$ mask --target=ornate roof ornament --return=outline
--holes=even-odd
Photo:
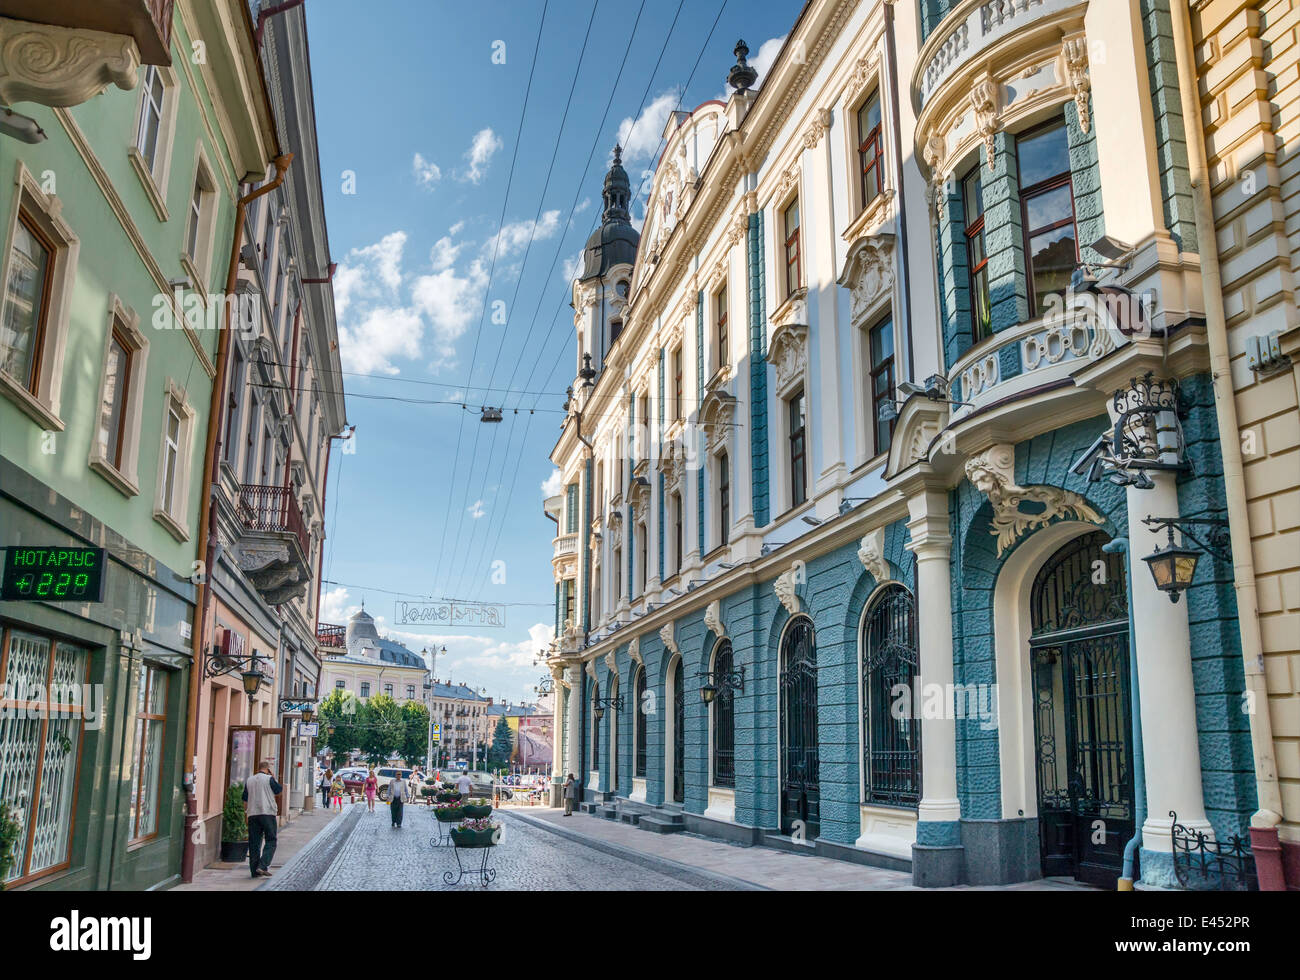
[[[733,51],[737,59],[736,64],[731,67],[726,80],[738,93],[748,90],[758,78],[758,71],[748,64],[746,59],[750,49],[741,38],[737,43]]]
[[[997,539],[997,553],[999,557],[1026,532],[1047,525],[1053,518],[1070,516],[1099,525],[1104,524],[1104,519],[1079,494],[1057,487],[1038,485],[1022,487],[1014,482],[1014,447],[1009,444],[995,444],[988,449],[968,459],[965,466],[966,477],[989,500],[994,512],[991,532]],[[1020,508],[1025,501],[1035,506],[1035,512],[1026,512]]]
[[[720,600],[716,599],[705,608],[704,623],[707,629],[713,632],[719,640],[726,638],[726,629],[721,619]]]
[[[884,543],[885,529],[881,527],[869,532],[861,538],[858,556],[865,569],[872,577],[878,585],[893,580],[892,570],[888,561],[884,556]]]

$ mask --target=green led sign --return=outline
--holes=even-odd
[[[98,602],[103,601],[105,553],[104,548],[8,546],[5,550],[3,581],[0,585],[0,600],[15,601],[28,600]]]

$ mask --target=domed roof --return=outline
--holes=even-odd
[[[372,616],[366,613],[364,607],[350,617],[345,629],[345,645],[350,654],[362,647],[376,647],[380,638]]]
[[[602,276],[617,264],[634,264],[641,234],[630,224],[629,206],[631,190],[629,178],[621,163],[621,146],[616,144],[612,164],[606,175],[602,193],[605,206],[601,226],[591,234],[584,249],[584,263],[581,280]]]

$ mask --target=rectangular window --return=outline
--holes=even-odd
[[[156,66],[148,65],[145,70],[142,87],[142,103],[136,142],[136,146],[152,174],[157,174],[157,158],[164,117],[165,87],[162,74]]]
[[[1016,145],[1026,262],[1026,271],[1031,317],[1045,312],[1048,296],[1065,292],[1079,260],[1067,132],[1062,118],[1016,138]]]
[[[880,410],[885,403],[894,399],[894,343],[892,319],[886,319],[871,329],[869,335],[871,408],[875,440],[875,451],[877,455],[888,451],[894,427],[894,421],[881,421]]]
[[[186,253],[192,261],[197,263],[198,257],[199,241],[203,219],[204,196],[205,192],[201,182],[196,180],[191,197],[187,230]]]
[[[674,520],[674,538],[675,542],[674,551],[674,574],[679,574],[683,564],[684,526],[683,522],[684,516],[683,500],[680,493],[673,495],[672,505]]]
[[[879,91],[875,91],[860,107],[857,115],[859,164],[861,175],[862,208],[866,209],[882,192],[884,187],[883,176],[884,165],[883,152],[882,118]]]
[[[225,462],[233,467],[237,459],[237,444],[236,435],[238,428],[240,397],[243,386],[243,358],[237,344],[232,344],[232,352],[226,410],[224,445],[223,451]]]
[[[370,693],[370,682],[362,682],[360,685],[360,697],[365,698],[369,697]]]
[[[575,586],[576,584],[574,579],[566,579],[564,583],[564,625],[567,626],[574,624],[576,618],[575,597],[576,599]]]
[[[789,447],[791,479],[791,507],[797,507],[807,500],[806,454],[806,401],[804,393],[801,389],[788,400]]]
[[[341,679],[335,681],[335,689],[340,691],[345,690],[345,681]]]
[[[409,700],[415,700],[415,685],[406,685],[406,698]]]
[[[133,783],[130,813],[132,843],[157,835],[159,811],[162,805],[161,790],[169,674],[143,663],[140,668],[135,719],[135,742],[132,769]]]
[[[684,417],[684,399],[683,376],[684,372],[683,365],[684,360],[682,347],[678,346],[672,354],[673,388],[673,406],[672,419],[679,420]]]
[[[639,445],[637,455],[637,459],[648,459],[651,451],[650,438],[650,411],[649,396],[648,392],[641,397],[638,405],[639,427]]]
[[[391,698],[393,695],[393,685],[390,683],[386,683],[384,686],[384,694]]]
[[[4,315],[0,327],[0,369],[33,394],[37,393],[41,354],[43,350],[52,288],[55,247],[24,211],[20,211],[14,235],[5,287]]]
[[[715,324],[716,360],[718,370],[724,367],[729,363],[728,332],[728,291],[725,283],[715,296],[716,319]]]
[[[166,513],[174,516],[176,512],[178,478],[179,474],[182,422],[180,413],[174,402],[169,399],[165,422],[163,472],[161,495],[161,509]]]
[[[68,696],[69,687],[87,682],[90,651],[40,635],[5,629],[0,654],[0,672],[5,682],[5,693],[19,701],[48,699],[50,710],[34,713],[16,710],[0,711],[0,779],[0,797],[23,828],[13,846],[13,861],[4,879],[8,883],[29,879],[68,866],[74,827],[74,806],[84,724],[83,699]],[[2,702],[6,708],[18,706],[6,699]]]
[[[970,298],[972,322],[972,343],[977,343],[991,335],[991,310],[987,268],[988,258],[985,245],[985,218],[979,164],[962,182]]]
[[[724,451],[717,456],[719,496],[719,504],[720,542],[723,546],[729,543],[729,529],[731,521],[730,490],[730,472],[728,454]]]
[[[797,197],[784,211],[784,225],[785,241],[784,245],[786,266],[785,275],[786,297],[793,294],[801,287],[800,219],[799,201]]]
[[[131,360],[129,348],[125,337],[115,328],[111,336],[105,370],[98,436],[99,451],[102,457],[116,469],[121,470],[127,397],[130,387]]]

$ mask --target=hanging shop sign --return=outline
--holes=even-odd
[[[7,601],[57,601],[102,602],[104,594],[104,570],[106,555],[104,548],[82,547],[8,546],[5,550],[3,582],[0,586],[0,599]]]
[[[395,625],[448,626],[471,626],[502,627],[506,625],[504,605],[473,602],[417,602],[397,600],[395,604]]]

